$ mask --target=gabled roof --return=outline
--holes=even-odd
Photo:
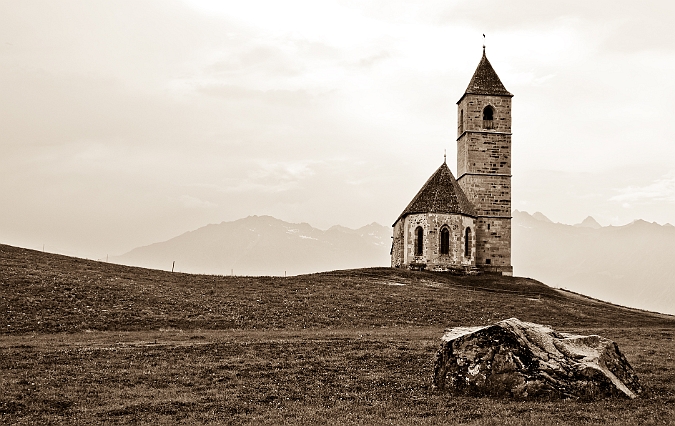
[[[507,96],[512,97],[513,95],[507,91],[493,68],[487,58],[484,49],[483,51],[483,55],[479,64],[475,71],[471,80],[466,90],[464,95],[469,94],[490,95]]]
[[[418,213],[431,213],[460,214],[475,217],[475,210],[459,185],[445,162],[444,162],[427,181],[396,221],[408,215]]]

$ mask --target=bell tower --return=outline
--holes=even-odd
[[[511,103],[513,95],[506,90],[487,58],[483,46],[483,55],[465,92],[458,102],[457,181],[476,211],[475,231],[476,235],[476,266],[484,271],[512,275],[511,251]]]

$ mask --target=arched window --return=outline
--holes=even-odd
[[[421,227],[417,227],[415,231],[415,255],[420,257],[423,253],[423,239],[424,235],[423,228]]]
[[[489,105],[483,109],[483,127],[487,129],[491,129],[494,128],[494,120],[493,122],[494,114],[494,109]]]
[[[449,253],[450,237],[450,233],[447,227],[445,227],[441,229],[440,238],[440,254],[443,255],[448,255]]]
[[[471,255],[471,230],[468,226],[465,231],[465,254],[464,252],[465,257],[470,257]]]

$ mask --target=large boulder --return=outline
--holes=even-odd
[[[643,392],[637,376],[615,342],[596,335],[582,336],[556,332],[548,327],[511,318],[486,327],[458,327],[446,330],[436,360],[434,375],[434,387],[471,395],[484,395],[523,398],[577,398],[590,399],[614,396],[634,398]]]

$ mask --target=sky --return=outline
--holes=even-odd
[[[552,221],[575,224],[590,215],[603,225],[623,225],[636,219],[675,224],[675,127],[671,118],[675,96],[675,3],[667,1],[576,1],[544,2],[531,0],[355,1],[211,1],[207,0],[23,1],[0,0],[0,243],[98,259],[169,238],[205,225],[255,215],[269,215],[291,222],[305,222],[322,229],[338,224],[355,228],[374,222],[390,226],[447,154],[448,164],[456,175],[456,105],[479,62],[485,33],[487,56],[513,98],[513,209],[545,213]]]

